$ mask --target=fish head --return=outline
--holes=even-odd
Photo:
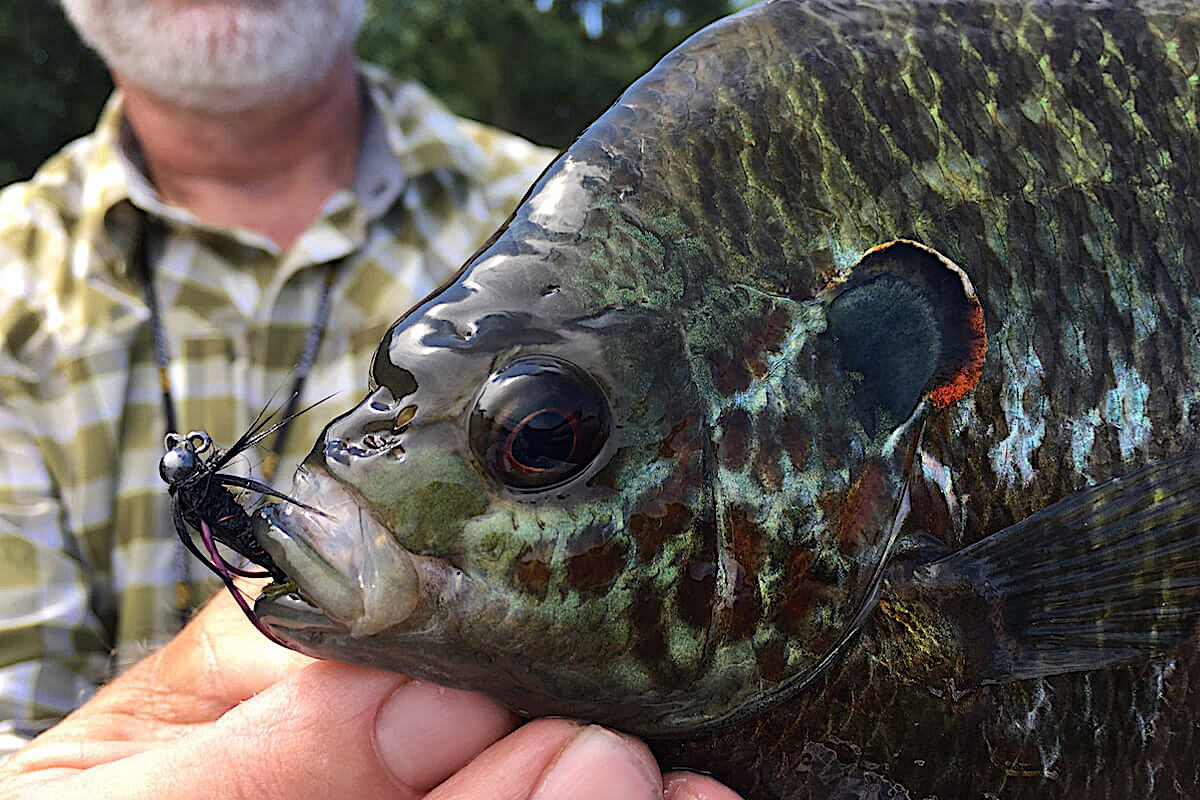
[[[684,317],[651,305],[582,302],[551,282],[545,255],[486,251],[450,286],[399,321],[383,340],[372,365],[370,393],[354,410],[330,423],[296,475],[291,494],[301,505],[279,503],[258,513],[257,538],[300,590],[266,593],[256,612],[278,637],[308,654],[399,670],[443,683],[489,691],[526,714],[573,714],[650,734],[698,729],[747,712],[764,697],[815,676],[862,620],[904,511],[904,487],[922,418],[960,375],[936,377],[937,328],[944,324],[895,296],[932,291],[920,281],[950,283],[965,297],[970,284],[957,268],[929,249],[902,241],[868,253],[849,277],[806,301],[781,303],[748,328],[779,326],[749,387],[732,393],[720,373],[726,350],[700,352]],[[879,325],[881,309],[922,318],[916,323]],[[889,344],[899,326],[909,334],[901,345]]]
[[[290,495],[302,504],[269,505],[255,517],[255,536],[292,581],[267,590],[255,606],[259,617],[281,640],[310,655],[386,667],[449,685],[488,691],[522,713],[574,715],[649,735],[697,731],[742,718],[802,687],[835,658],[869,610],[903,514],[907,475],[925,414],[958,400],[977,381],[985,347],[982,312],[966,274],[946,257],[914,241],[889,241],[840,266],[814,256],[831,234],[785,191],[769,198],[761,180],[742,187],[733,167],[714,185],[705,171],[733,141],[719,134],[726,116],[742,127],[760,110],[755,100],[722,89],[754,67],[739,42],[769,41],[744,25],[784,30],[799,4],[767,4],[699,34],[637,83],[547,170],[506,225],[449,284],[401,318],[385,336],[373,361],[369,394],[357,408],[330,423],[298,471]],[[768,203],[761,224],[746,227],[747,203]]]

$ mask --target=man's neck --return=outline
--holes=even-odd
[[[183,107],[148,94],[119,75],[114,76],[125,95],[124,113],[139,142],[151,180],[165,202],[189,209],[200,221],[223,226],[245,228],[265,235],[286,250],[317,218],[324,203],[335,190],[352,186],[357,163],[363,126],[362,102],[351,56],[347,52],[337,59],[329,75],[306,93],[243,112],[216,114]]]

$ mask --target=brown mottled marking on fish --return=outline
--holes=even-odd
[[[611,530],[606,526],[593,526],[584,531],[575,542],[575,546],[580,552],[567,558],[567,574],[571,586],[584,595],[597,595],[607,590],[615,579],[624,562],[626,546],[611,535]]]
[[[652,516],[641,512],[630,516],[630,529],[635,540],[638,559],[642,564],[648,564],[660,555],[665,541],[686,532],[693,518],[692,510],[680,503],[669,503],[663,516]]]
[[[783,475],[779,460],[779,453],[773,446],[759,446],[755,459],[753,470],[761,485],[767,490],[772,491],[778,489],[781,484]]]
[[[742,639],[752,634],[757,624],[761,610],[761,602],[758,584],[754,574],[747,571],[739,562],[735,567],[737,571],[735,578],[732,604],[723,614],[724,626],[729,638],[733,640]]]
[[[677,445],[674,441],[687,426],[690,421],[685,418],[673,425],[668,435],[662,442],[660,446],[660,454],[662,458],[667,459],[675,458]]]
[[[545,598],[550,576],[550,570],[548,561],[542,552],[543,548],[536,549],[532,546],[527,545],[521,550],[516,564],[513,569],[512,577],[514,581],[523,591],[540,598]]]
[[[777,307],[765,318],[761,330],[757,333],[763,349],[772,352],[779,352],[789,330],[790,320],[787,313],[783,308]]]
[[[890,510],[893,499],[887,489],[882,472],[877,464],[869,463],[849,491],[838,497],[830,498],[830,509],[837,517],[836,540],[841,550],[848,553],[856,551],[861,546],[864,533],[873,534],[881,521],[880,516],[885,509]]]
[[[738,470],[743,464],[747,454],[747,441],[750,429],[750,421],[748,413],[744,409],[734,408],[721,415],[717,425],[723,430],[718,447],[718,454],[723,464],[731,470]]]
[[[774,638],[761,647],[755,650],[755,659],[764,680],[773,683],[779,683],[786,675],[785,645],[782,639]]]
[[[781,599],[773,616],[777,626],[789,632],[798,633],[804,630],[810,612],[815,602],[828,596],[827,586],[825,582],[813,579],[811,574],[813,562],[812,552],[807,549],[797,549],[791,554],[786,568],[784,586]]]
[[[746,343],[742,351],[731,354],[723,352],[710,354],[709,359],[713,374],[714,382],[723,393],[730,394],[747,389],[753,379],[765,377],[768,368],[763,353],[779,352],[788,330],[790,321],[786,310],[777,307],[763,318],[748,322]]]
[[[783,308],[776,308],[765,317],[751,325],[750,340],[747,344],[750,352],[755,354],[748,357],[746,362],[755,378],[764,378],[767,374],[767,361],[762,355],[768,353],[779,353],[787,335],[789,319]]]
[[[679,578],[674,585],[675,601],[680,617],[696,628],[706,630],[712,625],[713,607],[716,601],[717,555],[717,544],[718,528],[714,519],[705,511],[697,509],[697,517],[691,528],[694,545],[685,561],[677,566]]]
[[[792,414],[785,414],[780,422],[777,436],[779,444],[788,455],[794,467],[803,465],[807,458],[810,445],[809,437],[801,420]]]
[[[757,578],[762,556],[764,533],[760,526],[750,519],[744,506],[738,506],[731,509],[727,523],[730,536],[736,572],[732,605],[722,611],[722,624],[729,637],[735,640],[749,636],[755,628],[761,613],[761,600]]]
[[[660,508],[664,502],[674,499],[689,500],[687,487],[695,486],[701,478],[703,454],[707,432],[704,425],[694,425],[691,418],[678,409],[665,415],[665,420],[678,419],[659,445],[659,458],[676,461],[677,467],[672,467],[668,481],[657,495],[649,498],[649,502]]]
[[[747,389],[750,385],[752,378],[744,360],[724,352],[714,351],[708,357],[714,384],[720,392],[730,395]]]

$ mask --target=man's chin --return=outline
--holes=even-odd
[[[63,6],[81,36],[123,80],[170,104],[213,113],[231,113],[253,108],[316,84],[328,74],[339,54],[351,48],[364,16],[365,0],[290,0],[267,6],[246,0],[165,7],[150,0],[63,0]]]

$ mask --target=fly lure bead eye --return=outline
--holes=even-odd
[[[551,356],[537,355],[516,359],[488,378],[470,418],[469,435],[473,452],[497,480],[514,490],[535,491],[559,486],[583,472],[602,450],[611,430],[611,416],[607,399],[602,389],[591,376],[573,364]]]
[[[193,449],[189,446],[180,446],[176,446],[167,450],[160,460],[159,467],[160,476],[165,483],[172,484],[194,473],[199,465],[200,461]]]

